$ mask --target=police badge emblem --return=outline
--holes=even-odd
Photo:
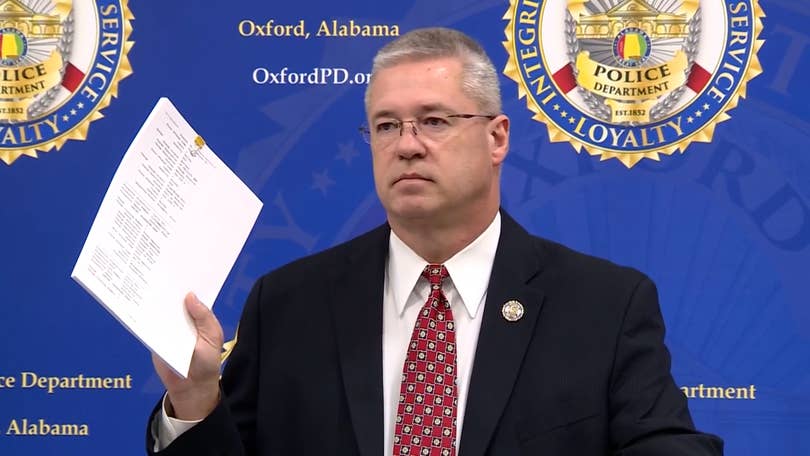
[[[85,139],[91,122],[102,117],[101,112],[117,94],[119,81],[133,72],[127,57],[132,44],[128,39],[132,31],[130,22],[133,18],[125,0],[0,0],[0,159],[9,165],[22,155],[37,157],[37,153],[58,149],[69,139]]]
[[[546,124],[551,142],[568,141],[578,152],[583,149],[594,155],[601,155],[602,160],[616,158],[629,168],[644,158],[659,159],[659,155],[684,151],[691,142],[710,142],[716,125],[730,118],[728,113],[745,94],[748,81],[762,72],[756,53],[764,41],[759,40],[764,14],[756,0],[725,1],[720,0],[510,0],[505,46],[510,56],[504,73],[518,83],[518,97],[524,98],[535,119]]]

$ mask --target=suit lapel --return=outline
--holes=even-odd
[[[541,309],[543,296],[538,289],[527,286],[528,282],[540,272],[540,259],[534,243],[526,231],[502,211],[502,228],[487,295],[465,410],[462,439],[460,443],[459,454],[465,456],[482,456],[485,452],[510,396]],[[524,306],[524,317],[514,322],[507,321],[502,314],[502,305],[510,300],[517,300]]]
[[[382,361],[382,309],[385,263],[387,255],[389,230],[386,225],[373,231],[352,246],[345,269],[340,275],[333,294],[330,298],[334,317],[338,354],[351,420],[360,452],[363,456],[377,456],[383,453],[383,418]]]

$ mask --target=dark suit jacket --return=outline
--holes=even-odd
[[[641,273],[572,251],[558,244],[532,236],[502,212],[502,230],[489,286],[467,400],[459,456],[508,455],[690,455],[722,455],[722,440],[694,431],[685,398],[670,376],[670,356],[664,344],[664,327],[653,283]],[[382,301],[389,228],[384,225],[352,241],[284,266],[260,279],[249,296],[240,323],[237,343],[222,376],[223,402],[205,420],[173,441],[160,455],[350,455],[379,456],[383,454]],[[525,306],[525,317],[510,323],[501,316],[502,304],[514,298]],[[153,440],[147,435],[147,449],[151,453]]]

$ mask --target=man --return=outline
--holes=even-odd
[[[149,422],[148,451],[169,455],[506,455],[529,454],[570,455],[722,455],[722,441],[694,430],[685,399],[671,378],[669,353],[663,343],[664,329],[653,284],[641,273],[570,251],[564,247],[529,235],[500,208],[499,175],[509,145],[509,120],[501,111],[497,72],[479,45],[458,31],[436,28],[413,31],[384,47],[375,58],[366,107],[376,189],[387,215],[387,224],[349,242],[274,271],[257,282],[245,306],[236,345],[219,383],[218,365],[223,332],[213,315],[190,294],[185,305],[200,332],[188,380],[177,377],[159,358],[152,358],[168,393]]]

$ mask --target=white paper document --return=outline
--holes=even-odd
[[[111,182],[71,275],[76,281],[151,350],[160,356],[180,375],[187,375],[196,340],[196,331],[184,308],[184,296],[192,290],[206,306],[211,307],[240,252],[263,204],[250,190],[212,151],[167,98],[161,98],[130,145]]]

